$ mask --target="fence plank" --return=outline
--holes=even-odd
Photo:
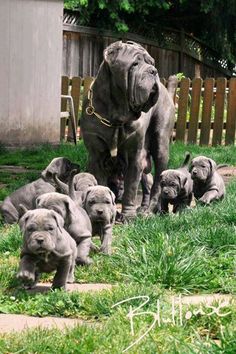
[[[85,77],[84,79],[84,83],[83,88],[84,86],[83,91],[83,100],[84,98],[87,94],[91,84],[93,82],[94,78],[92,77]]]
[[[72,80],[71,95],[73,99],[74,105],[75,116],[76,122],[76,129],[78,126],[78,116],[80,101],[80,95],[81,91],[82,79],[81,77],[73,77]],[[72,129],[71,120],[69,120],[68,133],[68,139],[69,141],[73,141],[73,133]]]
[[[201,94],[202,82],[204,81],[200,78],[195,78],[192,82],[192,93],[191,98],[190,115],[189,124],[188,137],[187,142],[192,144],[196,144],[197,140],[198,127],[199,115],[200,104]]]
[[[213,135],[212,144],[213,146],[220,145],[221,145],[222,140],[223,124],[224,116],[225,96],[227,81],[227,79],[223,78],[218,78],[216,87],[217,85],[215,104],[215,111],[214,124]]]
[[[209,143],[210,134],[211,126],[211,117],[213,101],[213,93],[215,81],[214,78],[206,78],[204,82],[204,89],[203,104],[202,119],[201,128],[200,141],[200,145],[208,145]]]
[[[64,95],[68,95],[69,85],[69,77],[67,76],[62,76],[61,85],[61,94]],[[60,131],[60,139],[64,139],[65,137],[65,136],[66,118],[61,118]],[[61,111],[66,111],[67,107],[67,101],[64,99],[62,99],[61,102]]]
[[[227,112],[226,131],[225,143],[226,145],[230,144],[234,144],[235,140],[236,119],[236,78],[231,78],[229,82],[229,88],[228,99]]]
[[[178,113],[176,125],[176,140],[184,142],[185,141],[186,121],[188,105],[188,101],[190,84],[190,79],[188,78],[183,78],[181,81],[180,86],[178,104]]]

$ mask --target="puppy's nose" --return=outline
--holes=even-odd
[[[197,171],[196,170],[192,170],[192,174],[195,175],[197,174]]]
[[[163,191],[165,195],[168,195],[168,190],[165,190]]]
[[[100,210],[97,210],[97,214],[102,215],[103,214],[103,210],[102,209],[98,209]]]
[[[42,239],[37,239],[37,243],[41,245],[42,244],[44,240]]]

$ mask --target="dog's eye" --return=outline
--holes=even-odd
[[[49,225],[45,227],[45,230],[48,231],[53,231],[54,230],[54,226],[50,225]]]
[[[34,225],[30,225],[27,227],[27,231],[30,232],[36,231],[36,226]]]
[[[91,205],[95,204],[97,202],[94,200],[90,200],[89,203]]]
[[[105,203],[106,204],[110,204],[110,201],[106,200]]]

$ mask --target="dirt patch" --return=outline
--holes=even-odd
[[[87,323],[88,325],[93,323],[88,321],[84,321],[78,318],[74,319],[65,318],[49,317],[36,317],[24,315],[6,314],[0,314],[0,333],[20,332],[29,329],[38,328],[38,327],[46,329],[56,328],[62,330],[66,330],[67,328],[71,328],[79,325]]]
[[[67,284],[66,289],[69,292],[96,292],[104,290],[109,290],[113,287],[112,286],[111,284],[98,283],[82,284],[75,283],[73,284]],[[50,291],[51,287],[51,283],[39,283],[35,288],[31,289],[28,290],[29,293],[44,293]]]
[[[31,169],[26,168],[22,166],[5,165],[0,165],[0,173],[1,171],[5,172],[14,173],[12,174],[25,173],[29,172],[36,173],[40,173],[40,171],[39,170]]]
[[[215,302],[223,302],[226,304],[228,304],[236,301],[236,299],[233,295],[227,294],[203,294],[199,295],[194,295],[186,296],[182,296],[181,299],[182,304],[187,304],[192,305],[203,304],[210,305]]]
[[[224,181],[226,184],[230,182],[231,179],[236,178],[236,167],[232,166],[227,166],[229,167],[223,167],[218,170],[219,174],[223,177]]]

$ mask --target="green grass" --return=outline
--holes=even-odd
[[[171,309],[170,298],[173,294],[222,293],[236,294],[236,238],[235,234],[236,218],[235,208],[236,200],[236,179],[227,186],[227,194],[225,199],[208,207],[198,206],[179,215],[170,215],[163,217],[137,218],[132,223],[114,227],[113,255],[109,257],[102,255],[93,255],[94,263],[91,267],[76,267],[76,278],[77,282],[102,282],[115,284],[112,289],[103,292],[82,294],[56,291],[45,294],[30,294],[21,288],[15,277],[18,265],[22,238],[18,225],[10,226],[0,224],[0,313],[19,313],[42,316],[79,317],[85,319],[85,324],[63,333],[57,330],[39,330],[27,331],[25,335],[8,335],[0,336],[0,353],[12,352],[36,353],[119,353],[140,336],[153,320],[152,316],[137,316],[134,321],[135,327],[135,337],[130,334],[130,324],[127,318],[130,302],[112,309],[114,303],[139,295],[149,295],[150,301],[145,307],[146,311],[156,311],[157,300],[160,299],[163,317],[168,318]],[[184,318],[183,325],[163,323],[152,330],[142,342],[128,352],[137,353],[236,353],[236,306],[234,302],[223,310],[231,314],[224,317],[199,315],[188,320]],[[19,165],[31,169],[42,170],[55,156],[66,156],[75,162],[79,162],[84,170],[86,165],[87,157],[83,144],[79,143],[78,147],[68,144],[62,144],[58,149],[46,146],[30,151],[15,151],[7,152],[1,149],[0,164]],[[213,158],[218,164],[225,163],[236,166],[236,148],[232,146],[211,148],[191,145],[173,144],[170,150],[170,167],[176,168],[182,163],[186,149],[194,156],[202,154]],[[0,193],[1,200],[13,190],[37,177],[37,173],[13,174],[0,171],[0,182],[7,185]],[[43,281],[53,279],[51,274],[43,276]],[[133,300],[132,307],[138,306],[141,300]],[[220,340],[220,346],[213,341]],[[185,313],[190,309],[184,306]],[[211,310],[205,308],[206,314]]]

